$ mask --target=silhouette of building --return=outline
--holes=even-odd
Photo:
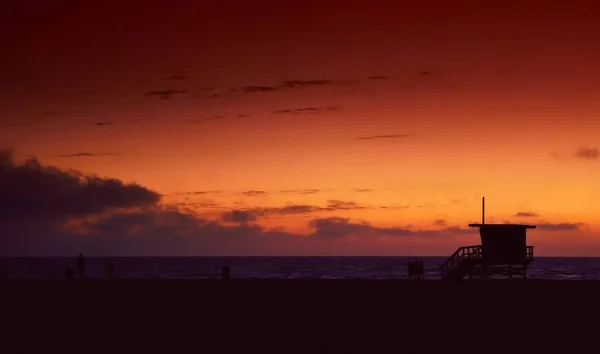
[[[443,279],[462,279],[466,276],[471,277],[476,276],[487,278],[493,275],[503,275],[511,278],[516,275],[520,275],[525,280],[527,276],[527,267],[533,260],[533,246],[527,246],[526,235],[528,229],[536,229],[535,225],[513,224],[485,224],[485,198],[483,198],[482,224],[469,224],[469,227],[478,227],[481,239],[481,244],[461,247],[441,265]]]

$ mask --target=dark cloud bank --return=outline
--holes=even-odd
[[[119,180],[88,175],[44,165],[34,158],[17,163],[11,150],[0,150],[0,256],[48,256],[71,255],[83,252],[90,256],[97,255],[125,256],[132,255],[214,255],[313,254],[321,252],[335,254],[337,242],[348,239],[371,239],[381,237],[420,237],[435,238],[468,233],[473,231],[445,225],[439,230],[417,230],[410,227],[381,228],[367,223],[337,217],[317,218],[308,222],[313,231],[308,235],[298,235],[275,229],[267,229],[253,223],[262,216],[255,212],[239,210],[222,213],[220,220],[208,220],[176,208],[161,204],[161,194],[136,184],[126,184]],[[343,210],[345,206],[355,206],[350,202],[328,206]],[[556,230],[569,230],[563,225],[559,225]]]

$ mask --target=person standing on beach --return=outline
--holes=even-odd
[[[113,279],[114,275],[114,266],[112,262],[108,261],[106,264],[106,268],[107,276],[109,279]]]
[[[85,259],[82,254],[81,252],[78,257],[77,264],[77,269],[79,277],[79,278],[83,278],[85,271]]]

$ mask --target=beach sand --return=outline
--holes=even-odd
[[[552,280],[468,281],[453,283],[431,280],[409,282],[401,280],[85,280],[5,280],[0,282],[3,308],[3,347],[6,353],[74,352],[81,353],[261,353],[506,353],[574,351],[584,347],[586,352],[596,347],[596,323],[600,309],[600,281],[556,281]]]

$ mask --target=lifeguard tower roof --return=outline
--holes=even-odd
[[[471,224],[467,225],[470,227],[474,227],[497,228],[518,228],[531,229],[535,229],[536,227],[535,225],[517,224],[488,224],[476,223],[475,224]]]

